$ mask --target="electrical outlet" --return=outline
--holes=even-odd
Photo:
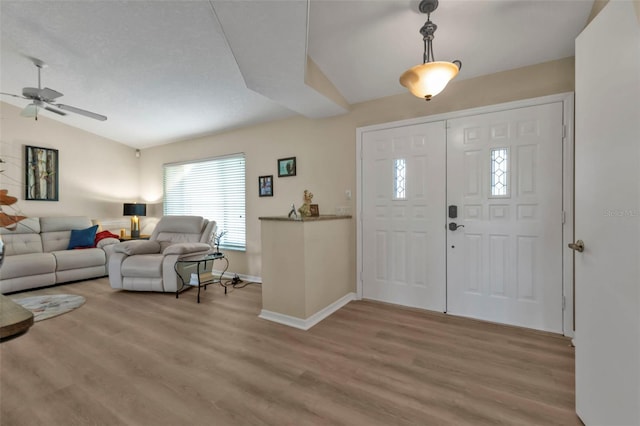
[[[335,214],[338,215],[349,215],[351,214],[351,210],[350,207],[346,206],[337,206],[335,209]]]

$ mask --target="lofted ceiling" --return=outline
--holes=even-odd
[[[422,38],[419,31],[427,16],[418,12],[417,0],[267,0],[197,1],[120,0],[24,1],[0,0],[0,92],[20,94],[24,86],[37,87],[37,70],[29,58],[38,58],[49,66],[42,71],[42,85],[64,93],[59,102],[109,116],[105,122],[70,113],[64,118],[43,110],[42,115],[137,148],[149,147],[295,115],[318,118],[347,113],[351,104],[406,92],[397,80],[402,72],[422,61]],[[572,56],[575,38],[586,25],[593,0],[441,0],[438,8],[430,17],[438,26],[433,44],[436,60],[463,60],[459,80]],[[0,100],[22,108],[30,101],[3,95]]]

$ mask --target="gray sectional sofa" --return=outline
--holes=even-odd
[[[106,276],[108,260],[115,244],[120,242],[117,238],[107,238],[100,240],[95,248],[68,249],[73,230],[81,230],[92,227],[93,223],[88,217],[30,217],[20,222],[14,230],[0,229],[5,249],[4,261],[0,269],[0,293],[7,293],[74,281]]]

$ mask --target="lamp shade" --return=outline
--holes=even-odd
[[[414,96],[428,100],[432,97],[440,93],[447,85],[459,72],[459,67],[455,64],[451,62],[438,61],[436,62],[429,62],[415,66],[404,72],[400,78],[400,83],[410,91]]]
[[[142,203],[138,204],[139,203],[124,203],[123,208],[123,216],[146,216],[146,204]]]

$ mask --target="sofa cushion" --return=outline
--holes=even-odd
[[[178,254],[185,254],[199,252],[205,252],[211,249],[211,246],[205,243],[179,243],[175,244],[172,244],[166,247],[163,251],[163,255]]]
[[[55,251],[51,253],[55,258],[56,262],[56,270],[59,271],[84,268],[98,266],[104,266],[106,261],[106,256],[104,250],[96,248],[89,248],[82,250],[67,250]]]
[[[0,232],[5,246],[5,255],[9,256],[32,253],[43,253],[42,241],[39,233],[40,229],[39,218],[28,218],[18,223],[14,230],[9,230],[5,228],[0,228]]]
[[[43,248],[44,252],[51,252],[59,250],[66,250],[68,246],[72,229],[84,229],[92,226],[91,220],[86,217],[80,216],[71,216],[67,217],[44,217],[40,218],[41,233]]]
[[[69,250],[77,248],[89,248],[95,246],[95,239],[98,226],[99,225],[95,225],[85,229],[72,229],[71,231],[69,244],[67,248]]]
[[[164,216],[159,222],[149,240],[166,241],[174,243],[191,242],[199,242],[203,231],[209,221],[199,216]]]
[[[29,217],[21,221],[16,225],[15,229],[1,228],[0,226],[0,235],[4,236],[20,234],[31,233],[39,234],[41,231],[40,222],[40,218],[36,217]]]
[[[69,231],[75,229],[87,228],[93,226],[91,220],[83,216],[63,216],[59,217],[40,217],[41,232]]]
[[[0,280],[7,280],[12,278],[53,273],[56,268],[56,261],[53,255],[49,253],[30,253],[8,256],[4,258],[3,264],[0,270]]]
[[[128,277],[153,277],[158,278],[162,277],[162,261],[164,257],[162,254],[149,254],[142,256],[134,256],[128,257],[122,262],[121,269],[121,275]]]

